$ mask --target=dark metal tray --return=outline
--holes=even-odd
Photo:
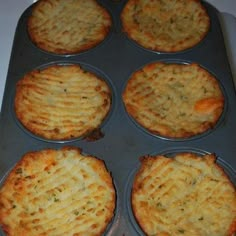
[[[128,39],[122,31],[120,20],[120,13],[126,1],[117,1],[106,0],[100,1],[110,12],[113,18],[113,27],[109,36],[106,40],[96,47],[80,54],[63,56],[51,54],[38,49],[29,39],[26,25],[32,6],[25,11],[19,20],[15,35],[4,95],[0,123],[0,177],[1,183],[9,171],[25,152],[47,148],[58,148],[69,145],[79,147],[85,152],[93,155],[104,160],[114,179],[117,195],[117,204],[114,218],[104,235],[143,235],[134,219],[130,205],[130,193],[134,175],[139,165],[139,156],[156,153],[173,153],[185,151],[190,151],[201,154],[208,153],[215,153],[218,157],[217,161],[231,178],[232,182],[236,185],[236,94],[226,52],[217,10],[207,3],[203,2],[210,16],[211,22],[211,27],[209,32],[202,42],[193,48],[179,53],[159,53],[144,49]],[[190,139],[180,140],[169,140],[154,136],[143,130],[130,119],[124,108],[121,95],[129,76],[135,71],[147,63],[160,60],[184,63],[196,62],[205,68],[218,79],[224,91],[226,108],[222,117],[216,128],[202,135]],[[95,141],[90,142],[84,139],[73,140],[64,142],[53,142],[41,139],[29,134],[16,120],[13,105],[14,93],[16,82],[26,73],[36,68],[49,65],[53,63],[79,63],[103,76],[109,83],[113,91],[113,97],[112,110],[107,120],[101,127],[104,137]],[[5,234],[0,230],[0,236]]]

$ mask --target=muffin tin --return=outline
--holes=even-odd
[[[226,52],[217,10],[208,3],[203,2],[211,19],[210,31],[200,43],[191,49],[176,53],[160,53],[145,49],[128,39],[122,31],[122,25],[120,21],[120,13],[126,1],[118,1],[104,0],[100,3],[108,9],[113,19],[113,26],[108,37],[96,47],[81,53],[72,55],[57,55],[45,52],[39,49],[31,42],[27,33],[27,20],[33,6],[26,9],[19,20],[16,30],[6,84],[0,120],[0,178],[2,183],[8,172],[26,152],[48,148],[60,148],[67,145],[79,147],[86,153],[96,156],[104,161],[114,180],[117,196],[117,202],[115,214],[104,235],[143,235],[133,216],[130,204],[130,194],[133,178],[139,166],[139,157],[149,154],[173,154],[177,152],[189,151],[201,154],[208,153],[216,153],[218,158],[217,162],[224,168],[234,185],[236,185],[236,160],[235,156],[236,150],[236,94]],[[132,73],[146,64],[155,61],[173,61],[181,63],[189,63],[194,62],[199,64],[215,76],[221,84],[225,97],[225,107],[224,112],[216,127],[204,134],[194,138],[178,140],[161,138],[150,134],[136,125],[126,112],[122,100],[122,93],[126,83]],[[65,141],[51,141],[36,137],[21,127],[14,114],[14,96],[16,83],[24,74],[36,68],[54,64],[73,63],[84,65],[89,70],[96,72],[104,78],[110,86],[112,91],[112,109],[107,118],[100,128],[104,136],[92,142],[87,139],[76,139]],[[5,235],[1,229],[0,235]]]

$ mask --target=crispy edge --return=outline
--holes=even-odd
[[[146,169],[151,167],[156,161],[163,161],[163,164],[161,165],[164,165],[170,162],[173,162],[173,159],[169,158],[164,157],[166,156],[160,155],[154,156],[148,155],[146,155],[139,158],[141,165],[137,172],[136,173],[133,181],[133,185],[131,191],[131,205],[132,211],[139,226],[145,234],[149,234],[148,233],[145,226],[145,221],[143,221],[143,219],[139,217],[137,213],[139,209],[135,204],[135,195],[142,187],[142,183],[141,185],[140,179],[142,179],[142,175],[144,171],[145,172]]]

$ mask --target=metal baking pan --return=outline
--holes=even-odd
[[[201,154],[206,153],[215,153],[218,158],[217,162],[223,167],[236,186],[236,160],[235,156],[236,150],[236,95],[227,56],[217,10],[208,3],[203,2],[211,19],[211,27],[209,33],[199,44],[192,48],[178,53],[159,53],[144,49],[128,39],[122,31],[120,16],[121,11],[126,1],[115,1],[105,0],[100,2],[109,10],[113,18],[113,26],[109,37],[92,49],[79,54],[62,56],[48,53],[37,48],[30,40],[28,36],[26,22],[33,6],[27,8],[19,20],[15,34],[3,100],[2,111],[0,119],[0,178],[2,182],[9,171],[26,152],[48,148],[59,148],[69,145],[80,147],[84,152],[98,157],[104,160],[107,167],[111,172],[115,183],[117,195],[117,204],[114,218],[104,235],[143,235],[132,214],[132,210],[130,206],[130,194],[133,178],[139,166],[139,156],[155,153],[174,153],[186,150]],[[139,127],[126,113],[122,100],[122,92],[127,81],[132,73],[147,63],[161,60],[189,63],[193,62],[198,63],[215,76],[222,86],[226,101],[224,113],[216,127],[205,134],[191,139],[175,140],[164,139],[150,134]],[[108,80],[113,93],[112,110],[105,122],[100,127],[104,137],[94,141],[89,141],[85,139],[77,139],[64,142],[51,142],[31,135],[20,126],[15,117],[13,105],[15,86],[18,80],[26,73],[32,70],[53,63],[79,63],[98,72]],[[1,229],[0,235],[5,235]]]

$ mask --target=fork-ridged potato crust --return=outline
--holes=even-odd
[[[236,193],[235,188],[220,166],[215,162],[216,158],[214,154],[199,156],[193,153],[180,153],[171,158],[162,155],[152,156],[146,156],[141,159],[141,166],[136,175],[134,180],[132,192],[132,206],[135,217],[140,226],[147,235],[154,236],[175,236],[179,235],[194,236],[232,236],[236,231]]]
[[[199,43],[205,36],[208,33],[210,25],[210,19],[205,9],[199,0],[157,0],[153,1],[147,0],[129,0],[122,11],[121,18],[124,32],[133,40],[144,47],[152,50],[166,52],[176,52],[190,48]]]
[[[217,80],[208,72],[197,64],[181,64],[156,62],[146,65],[141,69],[132,74],[123,93],[123,99],[127,112],[140,124],[152,133],[170,138],[187,138],[204,132],[211,128],[213,128],[221,115],[224,107],[224,98]]]
[[[29,17],[28,26],[28,31],[31,39],[38,47],[49,52],[60,54],[65,54],[78,53],[91,48],[103,41],[108,34],[110,30],[112,22],[109,14],[106,9],[101,6],[94,0],[39,0],[33,8],[31,16]]]
[[[110,109],[111,103],[111,92],[106,82],[99,78],[94,74],[82,68],[78,65],[53,65],[40,70],[34,70],[28,73],[17,83],[15,99],[15,110],[18,120],[32,133],[41,137],[53,140],[63,140],[81,137],[98,128],[106,117]]]
[[[66,147],[57,150],[49,149],[26,153],[9,174],[0,190],[0,223],[8,236],[14,236],[63,235],[72,236],[79,235],[94,236],[102,235],[106,229],[114,214],[116,197],[111,175],[106,168],[104,162],[92,156],[86,156],[82,154],[80,149],[73,147]]]

